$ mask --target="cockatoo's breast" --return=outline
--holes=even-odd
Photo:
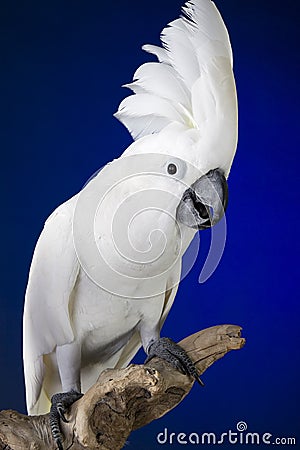
[[[164,293],[160,294],[152,299],[146,298],[142,299],[143,293],[143,288],[142,284],[136,286],[131,292],[131,296],[123,298],[111,292],[107,292],[91,280],[83,270],[81,270],[78,277],[74,291],[72,295],[72,301],[70,311],[70,316],[75,336],[82,348],[82,354],[83,364],[107,360],[127,343],[133,334],[138,328],[140,322],[143,317],[151,317],[152,323],[157,323],[161,315],[164,299]],[[139,299],[134,298],[139,295]],[[108,322],[107,317],[110,318]]]

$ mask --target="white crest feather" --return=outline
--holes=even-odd
[[[161,131],[165,126],[174,121],[184,124],[188,127],[200,129],[203,121],[209,115],[213,104],[218,104],[218,91],[221,87],[217,84],[209,85],[205,72],[211,67],[217,64],[224,70],[223,78],[233,78],[232,69],[232,52],[228,33],[220,14],[212,0],[189,0],[183,8],[183,15],[169,24],[161,33],[162,48],[154,45],[144,45],[143,49],[157,57],[158,61],[144,64],[137,69],[132,83],[124,85],[132,90],[134,94],[122,101],[115,116],[127,127],[132,136],[136,140],[143,136]],[[205,98],[204,85],[195,90],[195,86],[200,86],[199,81],[202,77],[208,93]],[[233,83],[233,91],[225,94],[235,99],[235,88]],[[222,60],[226,59],[228,64],[219,64],[218,58]],[[225,95],[221,92],[221,101]]]
[[[182,115],[176,108],[176,105],[166,99],[147,93],[138,93],[140,94],[130,96],[124,99],[119,106],[119,111],[114,115],[120,119],[127,128],[135,140],[140,138],[146,135],[155,133],[160,131],[160,129],[173,121],[184,122]]]
[[[156,56],[159,62],[169,63],[169,59],[167,51],[165,49],[154,45],[147,44],[142,46],[142,49],[147,52]]]

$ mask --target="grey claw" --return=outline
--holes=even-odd
[[[205,385],[203,381],[202,381],[199,375],[197,376],[195,376],[195,378],[199,385],[200,384],[203,388]]]
[[[58,440],[57,438],[56,443],[56,444],[58,448],[58,450],[64,450],[63,447],[62,443],[59,438]]]
[[[69,422],[66,418],[64,414],[65,412],[65,410],[61,403],[60,403],[56,405],[57,409],[60,419],[65,423],[68,423]]]

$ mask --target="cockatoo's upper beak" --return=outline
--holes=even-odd
[[[217,223],[223,216],[227,206],[228,198],[228,187],[224,172],[220,169],[215,169],[210,171],[198,179],[185,191],[177,208],[176,217],[178,221],[189,227],[200,230],[209,228]]]

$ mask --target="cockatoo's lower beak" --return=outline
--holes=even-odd
[[[227,206],[228,198],[228,188],[226,179],[224,173],[221,169],[214,169],[201,177],[197,180],[185,191],[181,200],[177,208],[176,217],[178,221],[189,227],[200,230],[209,228],[217,223],[223,216]]]

